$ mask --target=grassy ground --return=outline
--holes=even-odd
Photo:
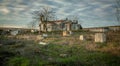
[[[90,40],[86,41],[80,41],[78,35],[78,33],[76,33],[76,35],[68,37],[64,37],[56,36],[54,37],[52,36],[41,41],[43,41],[49,43],[48,45],[41,45],[36,42],[32,40],[24,40],[10,39],[5,36],[0,36],[1,40],[0,51],[0,62],[1,66],[120,66],[120,48],[119,39],[112,39],[109,37],[116,38],[114,37],[119,38],[120,35],[118,33],[114,33],[114,31],[111,35],[111,32],[107,34],[112,36],[109,36],[108,38],[109,40],[105,43],[94,43],[94,42]],[[86,31],[84,34],[87,34]],[[113,36],[116,35],[118,36]],[[84,33],[80,33],[82,34]],[[113,41],[110,41],[111,40]]]

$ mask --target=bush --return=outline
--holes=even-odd
[[[13,57],[15,58],[10,58],[7,64],[7,66],[29,66],[29,62],[30,64],[29,59],[22,57]]]

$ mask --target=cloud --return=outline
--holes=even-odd
[[[1,12],[6,15],[7,14],[11,12],[6,8],[2,8],[1,10],[0,8],[0,12]]]
[[[88,25],[92,23],[97,24],[95,23],[99,23],[98,25],[104,25],[100,23],[103,23],[107,24],[107,22],[111,23],[112,25],[114,21],[115,23],[115,17],[113,16],[115,13],[115,9],[112,7],[115,5],[113,0],[0,0],[0,17],[3,17],[1,18],[0,19],[2,19],[4,21],[7,17],[8,23],[10,19],[12,23],[12,19],[15,23],[18,19],[20,23],[30,22],[28,21],[32,20],[32,15],[30,13],[36,10],[38,10],[45,6],[49,6],[49,7],[53,8],[54,12],[57,12],[55,13],[58,18],[59,19],[63,19],[71,15],[76,15],[80,18],[78,19],[84,22],[83,24],[87,26]],[[2,13],[5,15],[1,15]],[[7,25],[7,22],[6,23]],[[93,27],[93,24],[92,25]]]

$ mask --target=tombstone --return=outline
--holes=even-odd
[[[41,40],[45,38],[41,36],[43,35],[38,35],[37,38],[37,40]]]
[[[102,42],[100,43],[106,42],[106,34],[104,33],[95,33],[95,40],[93,41],[98,42]]]
[[[12,36],[13,34],[14,36],[18,34],[18,30],[15,30],[10,32]]]
[[[47,38],[49,36],[46,34],[41,35],[45,38]]]
[[[48,43],[42,42],[40,40],[39,44],[42,45],[48,45]]]
[[[66,36],[67,35],[67,31],[63,31],[63,36]]]
[[[63,31],[63,36],[70,36],[69,31]]]
[[[80,35],[79,40],[85,40],[85,36],[84,35]]]
[[[67,57],[67,54],[61,54],[58,56],[63,57]]]
[[[30,31],[33,33],[36,31],[32,30]]]
[[[71,31],[69,31],[69,34],[72,35],[74,33]]]

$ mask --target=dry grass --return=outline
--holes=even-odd
[[[120,54],[120,48],[119,39],[119,34],[113,32],[108,34],[109,41],[108,41],[105,43],[96,43],[90,40],[80,41],[79,39],[79,35],[74,35],[66,37],[58,36],[54,36],[43,39],[42,41],[49,43],[49,44],[44,46],[37,43],[40,41],[34,42],[30,40],[26,40],[24,39],[23,41],[15,42],[15,43],[11,45],[1,46],[2,47],[1,50],[1,52],[4,47],[4,49],[8,49],[8,51],[10,51],[15,52],[13,53],[20,52],[16,55],[23,57],[22,59],[17,61],[19,62],[29,59],[31,66],[47,66],[48,63],[48,66],[54,66],[52,65],[59,66],[61,63],[61,66],[77,66],[81,64],[82,64],[85,66],[119,66]],[[17,64],[19,63],[16,63],[16,58],[10,58],[15,60],[15,61],[9,63],[13,63]],[[93,34],[89,36],[89,34],[86,34],[87,38],[89,39]],[[40,64],[41,62],[41,65],[34,65],[36,64]],[[10,38],[15,39],[15,38],[10,37]],[[17,57],[18,59],[20,58],[18,57]],[[27,63],[29,62],[24,62]],[[15,66],[17,65],[12,65]],[[114,39],[115,38],[117,39]],[[113,41],[110,41],[111,40]],[[25,59],[24,58],[25,56]]]
[[[116,46],[113,44],[107,44],[107,45],[101,48],[98,48],[98,51],[105,52],[115,55],[120,56],[120,46],[118,46],[120,45]]]
[[[84,35],[88,38],[86,39],[88,40],[82,41],[79,40],[79,36],[74,35],[76,36],[63,37],[59,37],[55,38],[57,37],[51,37],[53,38],[50,37],[43,40],[44,41],[48,43],[48,42],[54,44],[72,45],[77,44],[81,46],[85,47],[86,50],[91,51],[97,51],[109,53],[114,55],[118,55],[119,57],[120,53],[120,31],[116,32],[108,32],[107,35],[107,42],[105,43],[95,43],[93,40],[93,36],[94,38],[93,33],[89,35],[88,34]]]

